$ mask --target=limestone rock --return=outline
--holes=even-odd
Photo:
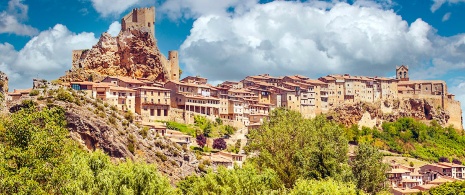
[[[366,126],[375,123],[377,127],[381,127],[382,121],[392,122],[402,117],[411,117],[425,122],[435,120],[442,125],[447,126],[453,123],[450,120],[451,116],[447,109],[443,109],[433,101],[426,99],[420,99],[404,98],[406,99],[394,100],[386,100],[382,102],[374,103],[366,103],[362,102],[346,105],[341,105],[332,109],[327,116],[328,119],[334,120],[339,123],[349,126],[356,124],[360,126]],[[369,120],[365,115],[368,113],[372,120]]]
[[[151,33],[148,28],[141,28],[129,29],[125,31],[121,31],[117,37],[113,37],[107,33],[103,33],[100,38],[98,43],[91,49],[87,50],[81,50],[73,55],[73,68],[62,80],[68,81],[85,80],[89,80],[89,78],[98,78],[105,75],[114,76],[123,76],[139,78],[146,78],[150,80],[168,80],[171,72],[171,65],[165,57],[161,54]]]

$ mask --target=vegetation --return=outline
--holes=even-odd
[[[39,91],[34,89],[35,90],[31,90],[29,94],[31,96],[35,96],[39,95]]]
[[[181,123],[170,121],[166,122],[168,129],[175,130],[182,132],[185,134],[195,137],[198,135],[202,134],[207,137],[222,137],[226,135],[232,135],[237,129],[231,126],[223,124],[222,120],[218,118],[213,122],[203,116],[197,115],[194,118],[194,125],[188,125]]]
[[[294,188],[290,191],[289,195],[318,195],[322,194],[333,195],[361,195],[365,193],[359,191],[352,183],[346,183],[338,181],[331,179],[327,179],[325,180],[298,180],[296,183]]]
[[[221,166],[216,173],[211,171],[203,176],[191,176],[178,183],[178,187],[183,194],[219,194],[230,195],[269,194],[276,193],[282,191],[284,187],[277,174],[272,169],[265,169],[261,171],[250,165],[246,165],[241,169],[228,170]]]
[[[214,140],[213,143],[213,148],[215,149],[222,150],[226,149],[227,146],[225,140],[222,138],[218,138]]]
[[[431,189],[427,192],[423,192],[422,194],[427,195],[450,195],[461,194],[465,194],[465,182],[463,181],[455,181],[457,182],[446,183],[439,186]]]
[[[352,170],[357,188],[364,190],[366,192],[372,193],[382,191],[383,187],[381,184],[386,181],[386,176],[385,174],[388,168],[387,164],[381,163],[383,159],[383,155],[378,151],[378,149],[366,144],[360,144],[355,153],[355,159],[351,162]],[[375,164],[381,164],[377,166],[372,166]]]
[[[206,141],[207,141],[206,137],[202,134],[198,135],[197,134],[196,140],[197,144],[202,148],[206,145]]]
[[[22,108],[12,115],[0,119],[0,193],[5,194],[171,194],[175,192],[166,178],[160,175],[155,167],[141,162],[134,162],[130,160],[117,164],[112,163],[109,157],[99,151],[89,153],[79,148],[73,141],[68,138],[68,132],[65,128],[66,123],[63,109],[56,106],[38,110],[33,102],[29,101]]]
[[[436,161],[445,160],[450,161],[449,158],[455,158],[460,161],[465,160],[465,137],[462,133],[458,133],[453,127],[441,127],[435,120],[428,125],[410,118],[402,118],[394,122],[384,122],[381,130],[363,127],[362,130],[358,130],[358,126],[354,126],[350,128],[346,129],[346,134],[349,140],[359,143],[365,143],[370,144],[379,148],[388,150],[428,161]]]
[[[266,167],[275,170],[287,188],[291,188],[298,179],[323,179],[331,177],[340,181],[347,181],[351,175],[350,167],[347,162],[347,154],[348,150],[347,141],[344,135],[342,128],[321,116],[311,120],[304,119],[301,114],[295,111],[281,109],[277,109],[270,114],[270,121],[265,123],[258,129],[249,133],[250,143],[248,148],[249,152],[257,151],[259,153],[257,158],[253,159],[260,167]]]

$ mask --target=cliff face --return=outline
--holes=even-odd
[[[328,114],[328,118],[345,125],[350,126],[357,123],[359,126],[378,127],[385,121],[392,122],[402,117],[411,117],[426,122],[435,120],[440,124],[444,126],[452,125],[459,130],[463,129],[462,125],[460,109],[454,109],[457,105],[457,101],[446,101],[444,107],[437,100],[431,99],[419,99],[405,98],[398,100],[385,100],[387,101],[372,104],[368,103],[358,103],[350,105],[343,105],[333,108]]]
[[[149,28],[143,27],[142,28],[130,29],[125,31],[121,31],[117,37],[113,37],[107,33],[103,33],[100,38],[98,43],[89,50],[83,50],[73,51],[73,66],[71,71],[67,73],[63,80],[87,80],[102,77],[107,75],[112,76],[124,76],[140,78],[146,78],[150,80],[169,80],[171,73],[171,65],[167,59],[161,54],[158,48]]]

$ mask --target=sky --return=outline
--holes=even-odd
[[[32,78],[56,79],[71,68],[71,50],[91,48],[96,42],[104,31],[116,36],[120,29],[120,18],[129,12],[132,8],[152,6],[156,6],[156,17],[155,30],[159,48],[166,56],[169,50],[178,50],[181,68],[184,76],[193,75],[206,77],[213,84],[226,80],[242,80],[245,76],[267,73],[277,76],[299,74],[315,78],[329,74],[339,74],[346,73],[357,75],[394,77],[396,65],[408,65],[411,79],[434,80],[446,80],[449,92],[455,94],[457,99],[464,103],[461,108],[465,109],[465,19],[465,0],[318,0],[294,1],[253,0],[58,0],[0,0],[0,70],[9,75],[10,89],[29,88],[32,84]]]

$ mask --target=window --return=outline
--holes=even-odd
[[[293,97],[289,96],[289,100],[293,99],[291,98]]]
[[[168,109],[164,109],[164,116],[168,116]]]
[[[158,96],[160,96],[160,92],[158,92]]]
[[[112,94],[116,96],[116,92],[112,92],[114,93]]]
[[[157,109],[157,116],[161,116],[161,109]]]
[[[132,96],[132,94],[131,92],[129,96]]]
[[[151,95],[153,96],[153,91],[151,91]]]
[[[154,116],[154,109],[150,109],[150,116]]]

